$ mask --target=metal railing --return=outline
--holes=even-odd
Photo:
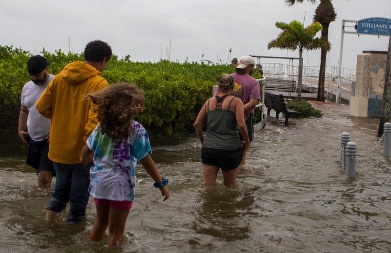
[[[276,63],[262,63],[263,70],[264,75],[268,78],[276,78],[290,80],[295,80],[297,83],[298,70],[298,66],[294,65],[294,66],[288,64]],[[346,68],[341,68],[341,83],[340,89],[345,90],[345,94],[350,94],[344,96],[350,101],[350,95],[353,95],[354,87],[356,79],[356,69]],[[336,94],[337,90],[338,67],[334,66],[326,67],[325,82],[325,88],[326,96],[330,99]],[[307,87],[310,92],[318,88],[319,66],[303,66],[303,86]]]
[[[298,66],[294,66],[286,64],[278,63],[262,63],[263,70],[265,76],[274,77],[297,78],[298,72]],[[356,69],[346,68],[341,68],[341,78],[347,82],[351,82],[356,80]],[[319,66],[303,66],[303,77],[319,77]],[[338,77],[338,66],[330,66],[326,68],[326,79],[335,81]]]

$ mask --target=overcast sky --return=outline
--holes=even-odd
[[[275,26],[275,22],[290,22],[295,19],[304,22],[306,26],[311,23],[317,4],[305,3],[290,7],[282,0],[120,0],[0,0],[0,45],[21,48],[35,54],[39,54],[43,48],[50,52],[60,49],[65,52],[82,53],[87,42],[97,39],[104,40],[112,46],[113,53],[121,57],[129,54],[132,61],[158,61],[162,58],[181,62],[205,59],[226,63],[232,58],[249,54],[254,55],[298,57],[298,52],[275,49],[267,50],[267,44],[281,32]],[[333,0],[333,4],[337,15],[336,21],[331,23],[329,37],[332,47],[327,60],[328,66],[338,66],[341,36],[342,20],[359,20],[372,17],[382,17],[391,19],[391,0]],[[343,67],[355,68],[357,54],[365,50],[387,51],[389,38],[370,35],[358,35],[344,34]],[[319,66],[320,51],[304,52],[304,64]],[[232,47],[232,54],[228,52]],[[265,59],[261,62],[269,62]]]

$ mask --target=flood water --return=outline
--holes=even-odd
[[[376,137],[379,120],[353,117],[349,116],[349,106],[331,103],[314,103],[314,107],[323,111],[323,118],[301,119],[290,119],[290,127],[284,127],[282,118],[278,123],[274,117],[269,117],[265,128],[257,131],[249,152],[247,162],[239,175],[237,189],[229,191],[221,186],[221,173],[216,187],[206,191],[201,187],[202,178],[200,158],[200,144],[194,135],[177,144],[154,143],[153,148],[153,157],[159,169],[170,181],[169,186],[171,193],[170,199],[163,202],[159,191],[152,186],[152,181],[140,166],[138,172],[138,185],[136,198],[126,224],[126,238],[122,249],[110,250],[103,243],[91,243],[87,239],[95,217],[95,208],[92,200],[88,206],[87,224],[71,226],[65,224],[66,214],[62,214],[54,224],[48,225],[43,218],[51,192],[37,189],[35,171],[24,164],[25,156],[18,139],[1,148],[0,169],[0,224],[1,252],[391,252],[391,168],[389,159],[383,158],[383,141]],[[341,136],[342,132],[348,132],[351,140],[357,144],[358,155],[355,178],[347,178],[340,165]],[[12,131],[6,134],[8,140],[14,135]]]

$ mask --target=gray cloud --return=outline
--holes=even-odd
[[[283,0],[243,0],[239,1],[195,0],[152,0],[146,1],[124,0],[70,0],[66,1],[52,0],[2,0],[0,12],[1,45],[11,45],[22,48],[36,54],[44,48],[52,52],[58,49],[66,51],[82,52],[86,43],[94,39],[102,39],[112,45],[114,53],[120,56],[129,55],[133,61],[157,61],[161,58],[167,58],[170,45],[171,49],[170,59],[176,61],[199,61],[202,56],[213,61],[228,62],[230,57],[238,57],[247,54],[297,57],[298,52],[273,49],[267,51],[267,43],[276,37],[280,32],[274,25],[276,21],[289,22],[295,19],[310,24],[317,4],[304,3],[291,7],[287,6]],[[332,49],[328,58],[328,65],[338,65],[342,19],[358,20],[370,17],[382,17],[391,18],[391,0],[355,0],[334,0],[333,4],[338,16],[336,21],[331,24],[329,33]],[[354,67],[356,55],[364,50],[387,50],[388,41],[386,37],[345,35],[345,43],[343,61],[348,67]],[[318,65],[320,52],[305,52],[304,64],[309,65]],[[232,54],[228,53],[232,47]]]

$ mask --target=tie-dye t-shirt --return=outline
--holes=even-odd
[[[110,137],[104,134],[99,131],[99,124],[93,131],[86,142],[88,147],[94,152],[94,157],[93,164],[90,170],[90,183],[89,192],[94,198],[121,201],[133,201],[135,195],[136,179],[136,167],[137,161],[141,160],[152,152],[148,134],[144,128],[140,123],[133,121],[133,133],[127,139],[115,141]]]

